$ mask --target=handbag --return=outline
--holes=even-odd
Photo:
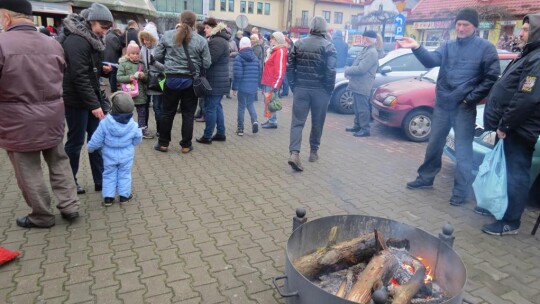
[[[203,97],[212,93],[212,88],[205,76],[205,70],[201,68],[201,74],[197,75],[195,67],[189,55],[188,47],[187,47],[186,43],[183,43],[183,47],[188,61],[188,68],[189,68],[193,78],[193,89],[197,97]]]
[[[148,73],[148,89],[155,91],[161,91],[163,90],[161,86],[160,85],[160,81],[165,79],[165,75],[163,72],[157,71],[152,71],[150,68],[150,61],[149,54],[150,50],[148,49],[147,48],[146,57],[146,61]]]
[[[138,81],[136,78],[129,83],[122,83],[121,85],[122,91],[128,94],[132,97],[137,97],[139,94],[139,88]],[[142,68],[142,64],[139,64],[138,68],[138,72],[141,72]]]
[[[479,168],[478,173],[472,185],[473,187],[478,207],[486,209],[498,220],[502,219],[506,211],[508,205],[507,184],[506,164],[503,146],[503,139],[500,139],[492,151],[488,152],[485,156],[483,161]]]
[[[268,110],[271,112],[276,112],[281,110],[282,108],[282,103],[280,99],[278,98],[277,94],[272,94],[272,96],[268,105]]]

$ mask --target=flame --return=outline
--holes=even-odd
[[[403,268],[407,270],[409,273],[414,274],[415,272],[415,270],[413,266],[408,264],[403,264]]]
[[[391,277],[390,282],[392,285],[396,286],[401,285],[394,279],[396,278],[392,278]]]
[[[426,270],[426,274],[424,279],[424,283],[427,284],[431,283],[433,279],[432,272],[432,270],[430,266],[425,264],[424,259],[421,257],[417,256],[416,258],[425,266]]]

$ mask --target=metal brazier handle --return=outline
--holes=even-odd
[[[285,298],[287,297],[291,297],[298,296],[298,291],[290,292],[291,293],[282,292],[282,291],[278,285],[278,283],[277,282],[284,279],[287,280],[288,275],[280,275],[282,276],[277,276],[273,278],[273,282],[274,286],[277,290],[280,295]]]

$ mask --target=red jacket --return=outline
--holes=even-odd
[[[285,76],[288,53],[287,47],[283,46],[279,46],[274,48],[264,66],[261,84],[272,87],[274,89],[278,89],[281,85]]]

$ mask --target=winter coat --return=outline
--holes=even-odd
[[[30,23],[20,23],[9,27],[0,37],[0,147],[8,151],[23,152],[39,151],[54,147],[61,143],[64,137],[64,106],[62,98],[62,84],[63,76],[66,65],[62,48],[58,42],[36,31],[34,24]]]
[[[105,49],[105,45],[102,39],[92,32],[85,19],[75,14],[70,14],[64,20],[64,38],[62,44],[67,65],[67,69],[64,75],[63,84],[63,97],[65,106],[82,109],[93,110],[97,109],[101,107],[99,99],[100,90],[99,79],[102,73],[103,52]]]
[[[337,55],[336,68],[341,68],[345,67],[348,54],[348,47],[347,43],[344,42],[342,32],[338,30],[334,32],[332,39],[332,43],[334,46],[336,50]]]
[[[105,39],[105,48],[103,57],[105,62],[116,63],[118,63],[119,60],[122,55],[122,45],[119,35],[118,37],[114,31],[109,31],[106,36]]]
[[[129,159],[133,159],[135,154],[135,146],[141,143],[142,139],[142,131],[138,128],[138,124],[131,118],[127,123],[123,123],[116,121],[114,115],[126,115],[124,114],[110,114],[100,121],[98,128],[96,129],[87,145],[88,152],[92,152],[99,149],[102,149],[102,153],[104,165],[123,163]]]
[[[493,44],[488,41],[473,34],[472,36],[449,41],[444,43],[434,51],[430,52],[421,46],[412,52],[426,68],[431,68],[436,66],[440,66],[436,87],[436,105],[444,109],[451,110],[456,109],[465,99],[470,106],[474,106],[488,95],[491,88],[500,75],[500,66],[497,52]]]
[[[206,74],[206,77],[212,87],[212,91],[211,95],[222,95],[229,94],[230,90],[229,69],[229,57],[230,53],[229,48],[229,36],[227,33],[225,24],[220,22],[217,26],[212,29],[208,44],[212,63]]]
[[[143,45],[141,49],[140,56],[141,61],[144,65],[147,71],[157,73],[163,73],[165,68],[163,64],[155,60],[152,61],[153,54],[155,50],[155,47],[149,49],[145,46]],[[162,92],[153,90],[147,89],[146,93],[149,95],[162,95]]]
[[[165,65],[165,74],[172,74],[191,75],[191,72],[188,67],[188,61],[182,45],[178,45],[175,43],[177,31],[176,30],[172,30],[165,32],[154,51],[154,56],[155,60]],[[211,58],[208,45],[206,39],[199,35],[194,31],[192,31],[192,37],[187,46],[190,57],[195,67],[197,75],[200,75],[200,69],[209,69],[211,62]]]
[[[261,82],[263,85],[271,87],[273,89],[278,89],[282,84],[286,71],[288,54],[287,45],[280,45],[272,48],[264,66]]]
[[[229,52],[230,50],[229,59],[229,78],[233,78],[233,73],[234,61],[238,54],[239,50],[236,44],[233,40],[230,40],[229,43]]]
[[[345,76],[350,77],[349,84],[348,82],[347,90],[362,95],[370,97],[373,84],[379,65],[378,64],[378,54],[375,44],[364,48],[356,58],[351,66],[345,69]]]
[[[289,84],[294,91],[295,87],[310,88],[323,88],[331,95],[335,85],[336,67],[336,52],[335,48],[331,42],[325,39],[323,34],[312,29],[309,36],[296,42],[289,57],[287,68],[287,73]]]
[[[484,127],[488,130],[495,130],[499,129],[506,133],[513,131],[521,137],[531,143],[536,143],[540,134],[540,14],[529,14],[529,32],[528,41],[520,57],[511,63],[500,78],[494,85],[491,90],[484,112]]]
[[[147,102],[146,87],[148,71],[144,65],[141,61],[133,62],[123,57],[120,61],[119,67],[117,73],[117,83],[131,83],[130,76],[134,76],[135,73],[139,71],[139,65],[141,68],[141,72],[144,73],[144,77],[138,79],[138,87],[139,93],[137,97],[133,97],[134,105],[142,105]]]
[[[252,45],[252,49],[254,53],[258,59],[260,63],[260,70],[261,72],[264,66],[266,52],[264,48],[263,41],[260,40],[256,42],[256,43]]]
[[[245,92],[243,93],[253,94],[257,93],[259,83],[260,71],[260,65],[258,59],[251,48],[245,48],[239,51],[239,55],[235,58],[234,63],[234,74],[232,84],[232,89],[236,91]]]

